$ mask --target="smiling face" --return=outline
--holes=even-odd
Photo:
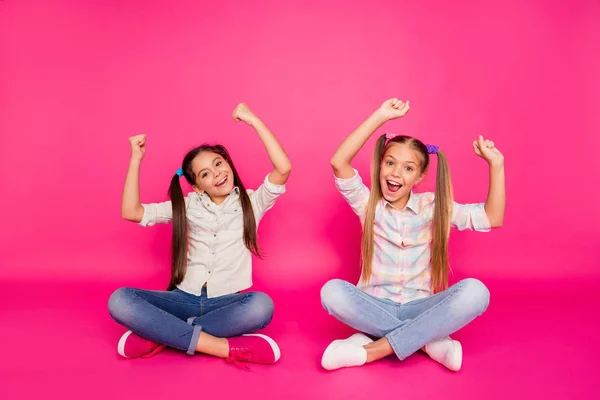
[[[198,192],[208,194],[212,201],[218,204],[222,203],[226,197],[230,194],[234,186],[234,175],[230,165],[221,155],[210,151],[202,151],[191,161],[191,167],[194,177],[194,182],[193,189]]]
[[[391,141],[388,145],[382,158],[379,176],[382,193],[383,198],[398,209],[402,209],[408,201],[409,195],[414,185],[420,182],[424,176],[422,155],[415,149],[406,143],[400,143]]]

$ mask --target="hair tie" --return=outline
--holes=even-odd
[[[429,145],[426,145],[427,150],[428,154],[437,154],[439,149],[438,146],[427,144]]]
[[[386,140],[385,144],[387,145],[389,142],[391,140],[400,135],[390,132],[389,132],[385,134]]]
[[[439,147],[437,146],[428,144],[426,147],[428,154],[437,154],[439,149]],[[385,144],[388,145],[389,141],[399,136],[398,134],[390,132],[389,132],[385,134],[386,140]]]
[[[180,177],[183,175],[183,169],[181,168],[176,171],[176,175]]]

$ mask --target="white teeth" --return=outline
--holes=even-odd
[[[390,181],[388,180],[387,182],[392,185],[397,186],[401,186],[400,184],[394,181]]]
[[[216,186],[219,186],[225,182],[227,178],[226,177],[224,178],[216,184],[218,185]]]

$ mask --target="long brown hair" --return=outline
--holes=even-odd
[[[438,162],[436,180],[435,201],[433,219],[433,231],[432,268],[432,289],[436,292],[446,289],[448,285],[448,245],[453,199],[452,187],[447,160],[443,152],[437,149]],[[371,171],[371,189],[364,222],[361,251],[362,267],[361,279],[363,283],[368,283],[371,277],[374,252],[374,223],[376,207],[383,196],[379,178],[382,158],[390,142],[403,143],[418,151],[421,156],[422,163],[421,168],[421,174],[425,173],[429,166],[430,159],[427,147],[422,142],[415,138],[407,136],[396,136],[386,144],[386,135],[382,135],[376,143]]]
[[[194,175],[191,165],[194,158],[202,152],[212,152],[221,156],[230,165],[234,178],[234,186],[238,186],[244,221],[243,238],[245,246],[255,255],[261,258],[262,254],[257,242],[257,229],[255,217],[250,199],[231,158],[224,146],[204,144],[189,151],[185,156],[182,163],[183,176],[190,185],[195,185]],[[176,173],[170,182],[169,193],[172,204],[173,220],[171,276],[169,285],[167,290],[173,290],[183,279],[187,265],[187,248],[188,234],[185,202],[180,182],[180,178]]]

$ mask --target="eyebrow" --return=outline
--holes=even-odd
[[[404,163],[411,163],[417,165],[419,165],[415,162],[411,161],[404,161]],[[386,155],[386,158],[389,157],[397,161],[392,155]]]
[[[204,168],[202,169],[198,172],[197,177],[199,177],[202,172],[203,171],[207,169],[208,168]],[[212,162],[213,163],[218,159],[222,157],[218,156],[214,158]]]

